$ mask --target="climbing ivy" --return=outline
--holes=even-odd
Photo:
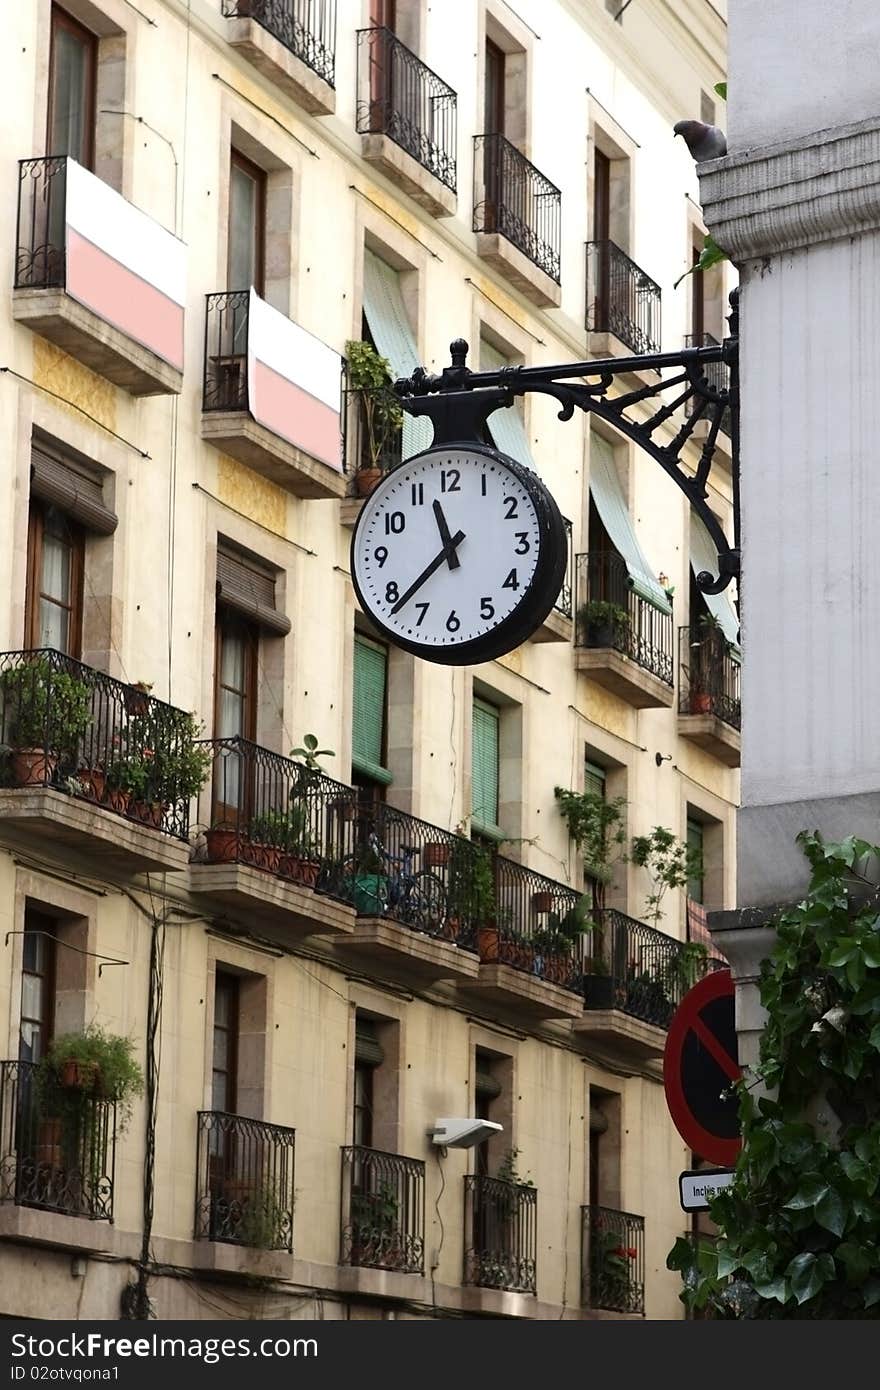
[[[802,902],[778,917],[776,945],[761,969],[760,996],[769,1016],[761,1042],[759,1074],[774,1097],[755,1099],[746,1081],[738,1083],[743,1142],[733,1184],[710,1201],[710,1214],[722,1233],[715,1245],[697,1248],[681,1237],[668,1256],[667,1265],[684,1273],[684,1304],[722,1318],[880,1319],[880,1085],[880,897],[866,886],[865,867],[880,849],[852,837],[840,843],[825,843],[816,832],[797,837],[811,866],[810,889]]]

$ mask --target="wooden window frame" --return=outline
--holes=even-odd
[[[239,629],[245,640],[245,669],[242,693],[247,716],[244,730],[237,736],[249,743],[256,744],[257,724],[257,699],[260,637],[259,629],[242,616],[220,604],[216,610],[213,726],[215,739],[221,737],[219,730],[220,698],[223,687],[221,680],[223,657],[223,645],[230,629]],[[242,788],[239,805],[231,805],[217,799],[217,778],[212,779],[211,816],[212,825],[248,823],[253,799],[253,766],[242,758],[241,768]]]
[[[214,1012],[212,1042],[212,1109],[216,1110],[214,1094],[214,1077],[217,1069],[214,1065],[214,1044],[218,1030],[227,1033],[227,1065],[224,1072],[227,1103],[222,1113],[237,1114],[238,1094],[238,1076],[241,982],[238,976],[229,971],[218,968],[215,972],[214,987]],[[218,1025],[216,1004],[219,992],[228,991],[230,1013],[228,1025]]]
[[[71,533],[70,603],[65,605],[52,595],[45,594],[41,588],[43,551],[47,504],[32,496],[29,508],[25,618],[25,643],[31,650],[39,646],[40,618],[40,602],[44,598],[70,613],[70,621],[66,654],[76,659],[80,659],[82,646],[83,600],[85,556],[85,531],[68,517],[66,521]],[[56,508],[60,515],[66,516],[60,509]]]
[[[54,1037],[55,1029],[55,1005],[57,965],[57,920],[34,908],[27,907],[25,912],[24,935],[40,933],[47,945],[47,963],[43,973],[29,969],[25,966],[23,945],[20,990],[19,1032],[19,1057],[21,1058],[22,1045],[21,1026],[24,1021],[39,1024],[41,1032],[41,1057],[45,1055]],[[39,1020],[24,1014],[24,976],[34,976],[41,979],[44,985],[44,1014]]]
[[[85,118],[86,138],[84,166],[93,172],[95,156],[95,130],[97,103],[98,36],[81,24],[59,5],[53,3],[51,8],[49,66],[46,137],[47,155],[51,156],[57,153],[50,145],[54,120],[54,101],[56,49],[56,35],[59,29],[64,29],[82,43],[87,52],[87,65]]]
[[[230,174],[229,197],[227,212],[227,283],[229,279],[232,232],[232,169],[236,167],[254,182],[256,189],[254,240],[255,248],[254,271],[254,288],[261,298],[265,296],[265,257],[267,185],[267,172],[245,156],[233,146],[230,150]],[[230,291],[248,290],[248,286],[227,284]]]

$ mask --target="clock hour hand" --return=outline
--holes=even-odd
[[[450,561],[450,556],[454,557],[456,548],[465,540],[465,533],[459,529],[455,535],[450,537],[449,541],[419,575],[397,601],[390,611],[391,615],[398,613],[431,576],[439,569],[444,562]]]
[[[433,509],[444,547],[448,564],[450,569],[458,568],[460,564],[456,551],[451,547],[452,539],[446,519],[439,501],[436,498],[433,502]]]

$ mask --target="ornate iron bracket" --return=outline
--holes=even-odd
[[[511,406],[515,397],[532,390],[555,398],[560,403],[559,420],[571,420],[575,406],[606,421],[655,460],[677,484],[704,523],[718,551],[718,578],[703,570],[696,579],[703,592],[720,593],[740,572],[738,317],[738,290],[731,293],[730,334],[723,343],[671,352],[534,367],[504,367],[498,371],[472,372],[466,365],[468,344],[460,338],[451,344],[451,366],[434,376],[417,367],[412,376],[395,382],[394,390],[408,414],[429,417],[434,428],[434,444],[485,440],[487,423],[494,410]],[[730,433],[734,534],[731,546],[708,503],[708,481],[721,428]],[[683,463],[682,452],[701,420],[708,424],[695,471]],[[618,379],[649,370],[658,372],[657,382],[611,395]],[[664,445],[654,439],[657,429],[683,408],[685,420],[671,441]],[[716,364],[729,370],[729,384],[709,380],[706,369]]]

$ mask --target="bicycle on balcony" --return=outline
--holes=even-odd
[[[415,869],[415,865],[423,848],[417,843],[400,843],[397,854],[384,843],[376,829],[372,828],[367,832],[358,848],[341,862],[341,880],[345,897],[349,896],[360,914],[392,917],[418,931],[433,935],[440,931],[447,917],[447,894],[444,880],[429,869]]]

